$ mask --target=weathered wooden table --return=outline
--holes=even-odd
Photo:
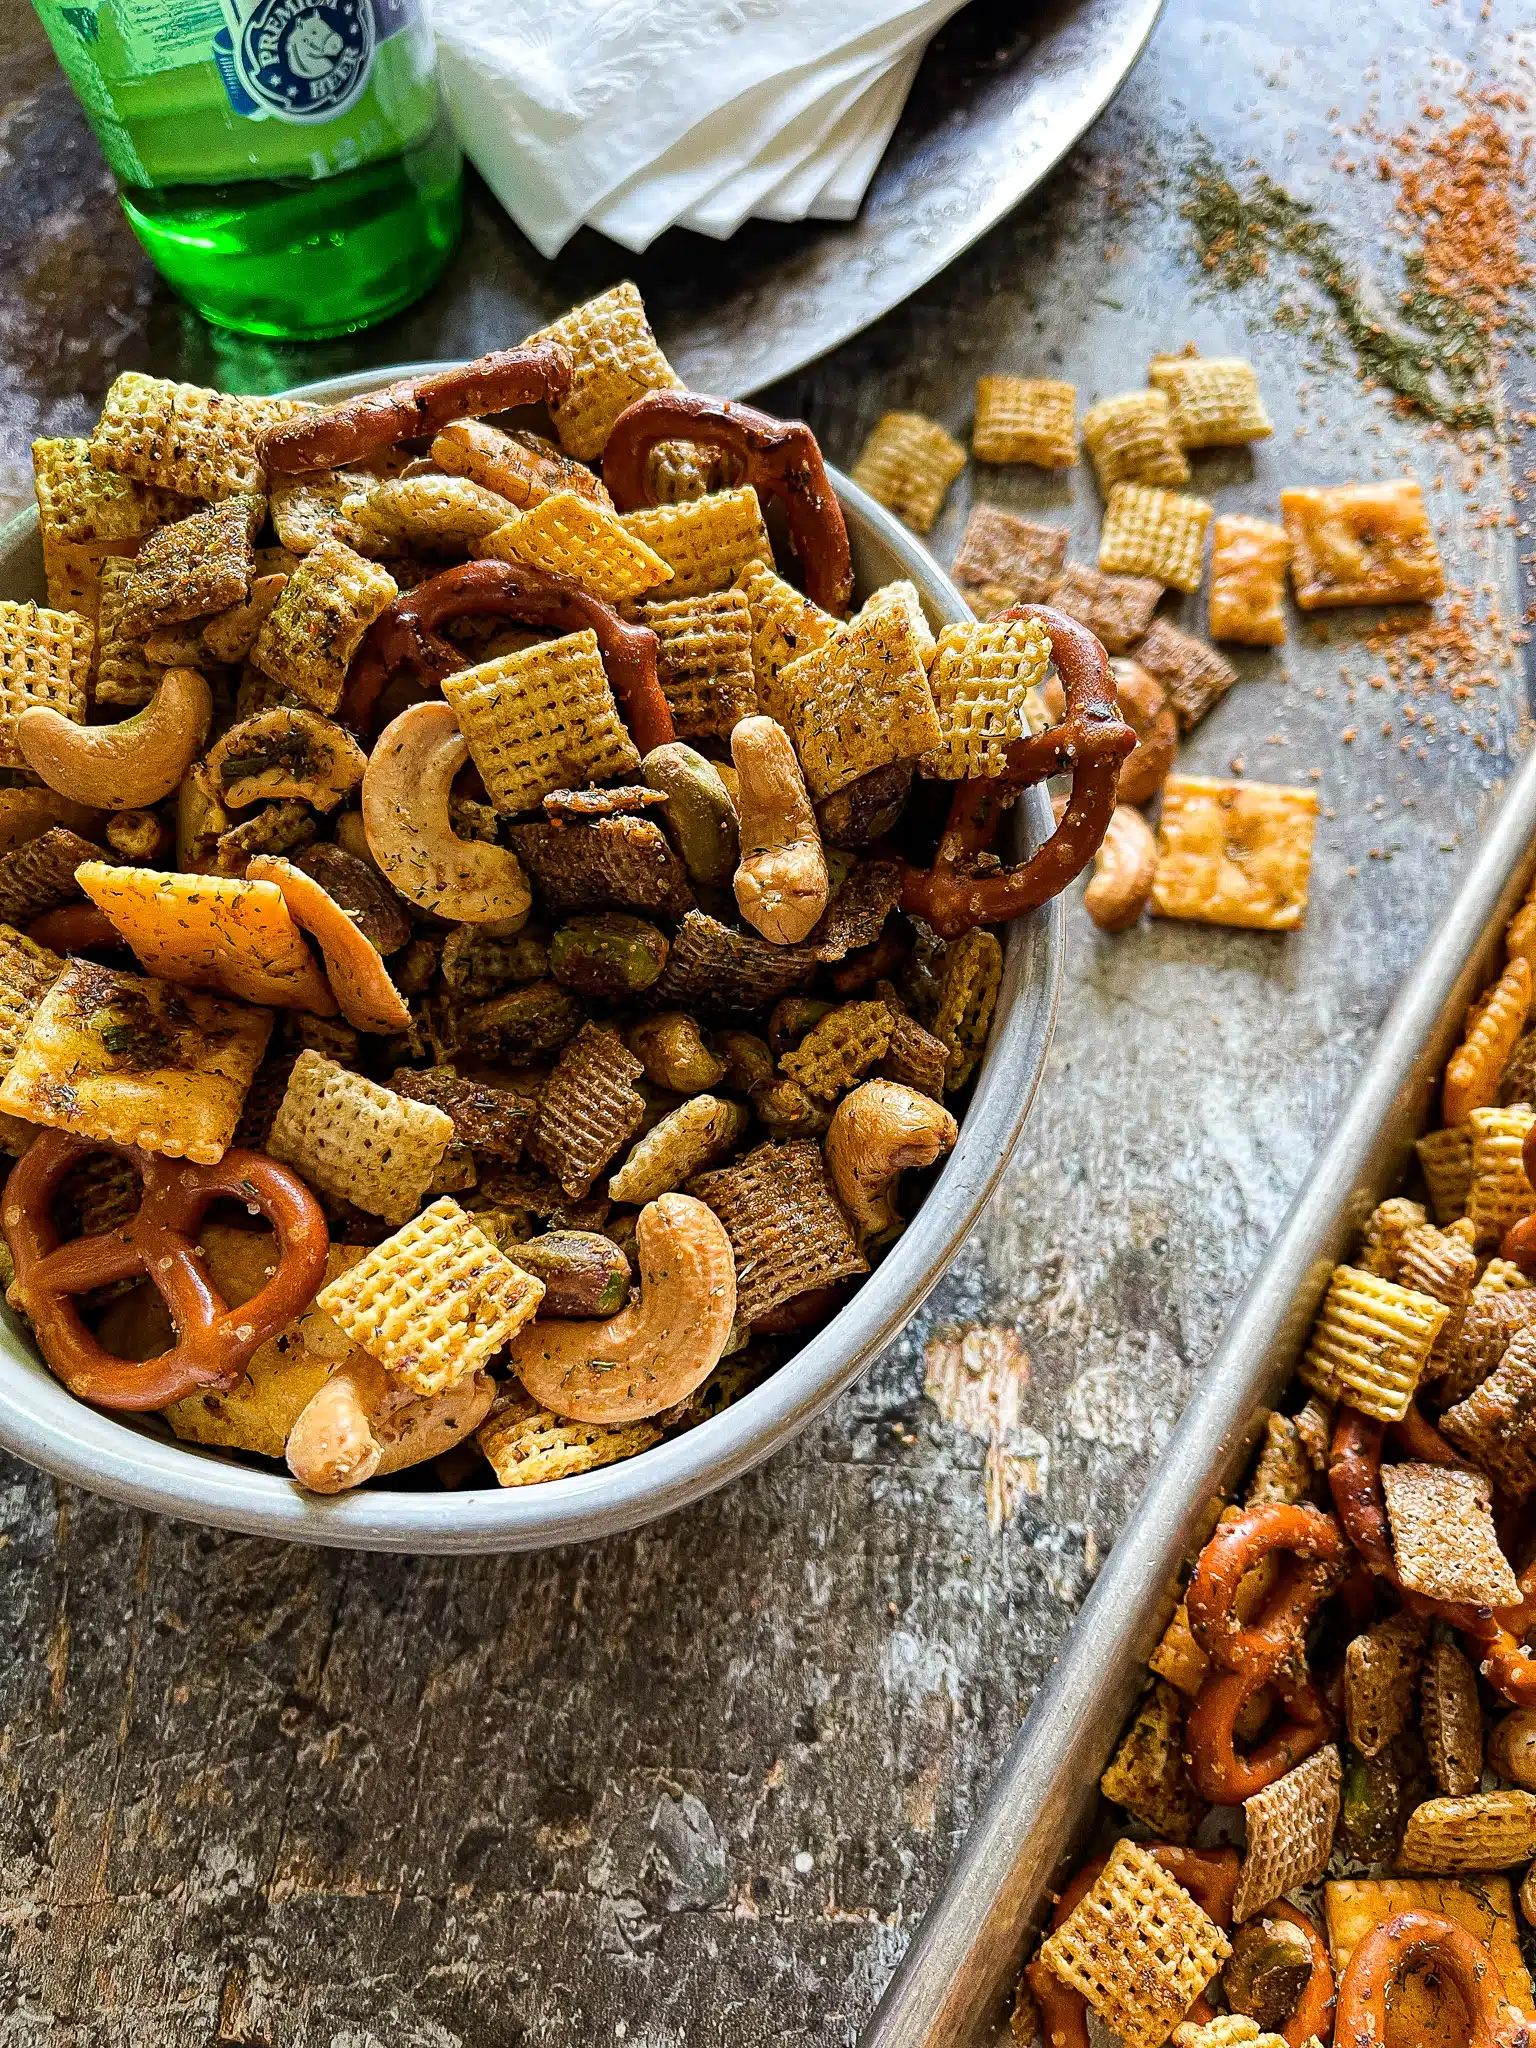
[[[885,407],[912,403],[964,432],[975,374],[997,368],[1072,376],[1088,398],[1142,383],[1149,353],[1184,343],[1254,354],[1279,431],[1249,456],[1201,457],[1197,477],[1227,509],[1272,510],[1281,484],[1414,472],[1424,481],[1469,627],[1455,664],[1470,693],[1396,694],[1352,617],[1262,659],[1186,748],[1185,767],[1319,785],[1324,805],[1307,930],[1289,940],[1163,924],[1108,941],[1074,912],[1068,988],[1042,1101],[990,1214],[919,1321],[821,1426],[740,1488],[627,1540],[536,1558],[435,1563],[284,1549],[139,1517],[4,1465],[0,1783],[0,2042],[7,2048],[198,2048],[210,2042],[315,2048],[481,2048],[850,2042],[894,1963],[1244,1281],[1254,1268],[1495,795],[1526,714],[1510,458],[1490,437],[1433,433],[1357,383],[1342,339],[1286,309],[1315,302],[1296,277],[1214,294],[1190,254],[1184,175],[1203,135],[1228,165],[1251,158],[1332,219],[1351,259],[1393,286],[1392,188],[1371,175],[1380,145],[1351,131],[1369,111],[1389,133],[1467,84],[1512,87],[1497,116],[1515,136],[1530,132],[1535,40],[1514,0],[1381,0],[1362,17],[1322,0],[1297,0],[1278,29],[1260,0],[1176,0],[1113,114],[1032,203],[908,306],[769,401],[806,412],[841,461]],[[5,201],[0,224],[0,499],[20,500],[31,434],[80,429],[116,371],[138,365],[252,388],[363,362],[469,351],[517,337],[497,256],[510,234],[481,194],[464,257],[423,308],[357,343],[282,356],[209,334],[165,299],[119,220],[92,144],[29,16],[14,0],[0,25]],[[974,1328],[1015,1331],[1033,1362],[1018,1448],[1034,1458],[1034,1489],[998,1538],[984,1516],[980,1442],[947,1428],[921,1394],[925,1345]],[[957,486],[935,543],[947,560],[971,495],[1071,518],[1083,553],[1096,518],[1092,485],[997,471]]]

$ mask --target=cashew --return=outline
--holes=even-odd
[[[636,1227],[636,1250],[641,1279],[640,1299],[607,1321],[554,1323],[535,1318],[511,1342],[511,1366],[530,1395],[550,1411],[572,1420],[611,1424],[644,1418],[676,1405],[704,1381],[724,1352],[735,1316],[736,1284],[731,1240],[711,1210],[692,1197],[668,1192],[642,1209]]]
[[[482,924],[504,921],[513,927],[528,916],[532,900],[526,876],[516,855],[498,845],[461,839],[451,830],[449,803],[453,779],[468,760],[468,749],[450,705],[439,700],[410,706],[393,720],[376,742],[363,780],[363,818],[369,849],[381,872],[407,900],[457,923]]]
[[[1121,763],[1118,788],[1120,802],[1138,805],[1149,802],[1160,790],[1173,766],[1177,743],[1177,721],[1163,685],[1143,665],[1127,657],[1115,657],[1109,661],[1120,710],[1137,735],[1137,744],[1132,754]]]
[[[1090,915],[1102,930],[1115,933],[1131,927],[1141,916],[1150,900],[1157,863],[1157,843],[1151,829],[1139,811],[1128,805],[1117,805],[1095,859],[1095,872],[1086,889],[1084,901]]]
[[[391,1381],[383,1367],[367,1352],[356,1349],[302,1409],[287,1438],[286,1459],[295,1480],[312,1491],[331,1495],[352,1489],[371,1478],[400,1470],[445,1452],[466,1441],[490,1410],[496,1389],[487,1374],[478,1373],[437,1396],[422,1397]]]
[[[697,1020],[688,1013],[676,1010],[653,1013],[631,1028],[626,1041],[631,1052],[642,1061],[647,1079],[657,1086],[688,1097],[710,1090],[726,1076],[726,1065],[707,1047]]]
[[[380,953],[354,920],[311,875],[281,857],[257,855],[247,863],[246,878],[274,882],[281,891],[292,919],[320,945],[331,990],[347,1022],[362,1032],[384,1033],[409,1030],[411,1011],[395,986]]]
[[[198,671],[188,668],[167,669],[146,707],[116,725],[80,726],[47,706],[35,705],[23,712],[16,729],[17,743],[28,765],[52,788],[79,803],[112,810],[145,808],[160,801],[176,788],[204,745],[213,710],[208,684]]]
[[[892,1234],[902,1223],[893,1199],[900,1174],[909,1168],[929,1166],[952,1148],[958,1136],[958,1122],[940,1104],[904,1085],[879,1079],[860,1084],[837,1105],[825,1142],[825,1156],[838,1193],[862,1240]]]
[[[774,944],[797,944],[807,936],[826,908],[830,888],[819,832],[799,763],[787,734],[774,720],[757,715],[739,722],[731,734],[732,755],[739,779],[741,858],[735,874],[734,891],[741,915],[764,937]]]
[[[267,799],[302,799],[321,812],[329,812],[362,781],[367,758],[358,743],[335,722],[309,710],[272,707],[246,719],[226,731],[207,756],[202,767],[209,786],[227,810],[238,810]]]

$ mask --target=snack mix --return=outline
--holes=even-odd
[[[514,348],[332,406],[226,396],[134,373],[119,377],[90,436],[35,444],[47,601],[0,604],[0,1142],[14,1158],[2,1201],[9,1298],[53,1372],[82,1402],[160,1415],[181,1440],[286,1465],[299,1485],[332,1494],[406,1471],[444,1486],[551,1483],[640,1453],[744,1397],[889,1251],[957,1135],[956,1108],[984,1053],[1004,967],[996,926],[1057,894],[1093,857],[1113,814],[1119,765],[1136,743],[1091,630],[1039,605],[996,606],[989,622],[934,627],[910,583],[855,593],[844,517],[809,429],[682,389],[625,285]],[[921,525],[966,453],[919,419],[892,417],[864,474]],[[1008,866],[991,843],[1022,788],[1070,772],[1071,812],[1029,860]],[[997,389],[994,451],[1036,451],[1071,433],[1071,397]],[[1186,1894],[1157,1865],[1143,1880],[1176,1918]]]
[[[1536,2037],[1536,2006],[1516,1918],[1536,1922],[1536,1569],[1532,1548],[1536,1463],[1536,1029],[1531,1028],[1536,887],[1505,932],[1505,964],[1470,1012],[1443,1079],[1439,1122],[1417,1144],[1418,1189],[1381,1202],[1327,1286],[1289,1396],[1265,1417],[1242,1498],[1212,1505],[1214,1525],[1151,1659],[1140,1702],[1102,1779],[1105,1849],[1068,1880],[1018,1990],[1011,2028],[1017,2041],[1085,2048],[1090,2014],[1126,2044],[1270,2048],[1522,2048]]]

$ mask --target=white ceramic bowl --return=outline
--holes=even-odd
[[[1003,984],[991,1037],[954,1152],[897,1246],[839,1313],[763,1383],[711,1420],[634,1458],[574,1478],[504,1490],[492,1481],[451,1491],[369,1488],[331,1499],[304,1493],[284,1472],[175,1439],[158,1418],[109,1415],[77,1401],[46,1369],[23,1326],[7,1313],[0,1331],[0,1445],[62,1479],[142,1509],[302,1543],[423,1553],[520,1551],[606,1535],[649,1521],[742,1475],[798,1433],[856,1378],[908,1320],[954,1257],[1013,1150],[1040,1078],[1054,1022],[1062,968],[1065,916],[1059,899],[1009,928]],[[958,593],[922,547],[892,516],[835,470],[829,473],[846,512],[859,593],[898,577],[914,581],[934,626],[971,616]],[[36,515],[29,511],[0,531],[0,598],[46,598]],[[1015,812],[1018,832],[1035,845],[1052,829],[1046,793],[1034,788]],[[304,395],[343,396],[422,366],[411,366],[305,388]]]

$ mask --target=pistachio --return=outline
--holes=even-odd
[[[514,1254],[518,1266],[544,1283],[545,1293],[537,1311],[541,1317],[574,1320],[605,1318],[620,1311],[628,1301],[631,1273],[626,1253],[610,1238],[592,1231],[550,1231],[516,1246]]]
[[[683,1011],[664,1011],[641,1020],[627,1035],[628,1048],[643,1063],[647,1080],[660,1087],[688,1097],[711,1089],[725,1077],[727,1065],[708,1048],[697,1020]]]
[[[550,972],[558,982],[588,996],[617,1000],[644,990],[657,980],[666,964],[669,943],[659,929],[643,919],[616,911],[574,916],[554,932],[549,949]]]
[[[1261,2029],[1279,2030],[1290,2020],[1314,1967],[1311,1947],[1302,1930],[1282,1920],[1262,1917],[1247,1921],[1233,1936],[1233,1953],[1224,1970],[1222,1982],[1231,2009],[1254,2020]]]
[[[316,882],[349,915],[380,954],[388,956],[406,945],[412,934],[412,924],[397,894],[385,883],[371,863],[358,858],[337,844],[322,843],[307,847],[293,863]]]
[[[738,812],[718,767],[685,743],[672,742],[651,750],[643,762],[642,773],[647,784],[667,797],[663,823],[680,856],[691,881],[700,886],[723,888],[730,886],[739,858]]]
[[[805,1137],[818,1137],[828,1129],[831,1121],[830,1110],[815,1102],[799,1083],[787,1077],[780,1077],[750,1091],[750,1100],[759,1119],[773,1138],[782,1140]]]
[[[727,1030],[717,1034],[716,1042],[726,1065],[723,1080],[729,1088],[746,1093],[771,1081],[775,1071],[774,1056],[766,1041],[757,1034],[741,1030]]]
[[[898,761],[874,770],[824,800],[815,807],[822,840],[828,846],[849,849],[863,848],[892,830],[905,805],[913,777],[914,763]]]

